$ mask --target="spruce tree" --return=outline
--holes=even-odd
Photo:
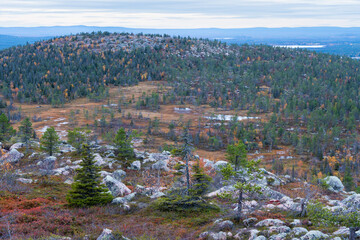
[[[191,191],[192,194],[196,196],[202,196],[207,190],[212,180],[210,176],[204,173],[204,170],[200,167],[199,160],[196,165],[193,166],[193,172],[194,170],[193,179],[193,183]]]
[[[22,121],[20,126],[19,129],[20,134],[21,138],[21,140],[25,143],[26,147],[27,151],[28,150],[28,146],[31,138],[34,134],[34,129],[33,131],[31,120],[30,122],[29,116]]]
[[[343,180],[344,188],[345,186],[346,191],[351,191],[353,190],[355,185],[354,182],[350,167],[350,163],[348,161],[346,168],[345,167],[345,172]]]
[[[71,185],[71,189],[67,195],[67,199],[69,206],[74,207],[85,207],[97,205],[102,205],[111,202],[113,198],[106,187],[101,183],[100,176],[100,168],[95,165],[94,157],[90,150],[89,145],[83,144],[82,148],[83,160],[80,164],[81,168],[77,169],[77,174],[74,179],[74,183]]]
[[[46,150],[49,154],[51,157],[53,154],[57,149],[59,142],[59,137],[54,128],[55,127],[49,127],[51,128],[47,128],[42,137],[40,142],[41,146],[41,149]]]
[[[11,127],[9,120],[5,114],[3,112],[0,116],[0,140],[1,142],[9,140],[11,137],[11,136],[15,134],[15,130]]]
[[[132,139],[131,135],[127,135],[125,130],[124,128],[120,128],[117,133],[114,140],[114,144],[117,149],[116,150],[117,155],[120,160],[125,160],[126,162],[131,161],[135,159],[135,155],[134,150],[131,145],[131,141]]]

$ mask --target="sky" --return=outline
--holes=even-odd
[[[173,29],[190,28],[238,28],[261,27],[300,27],[323,26],[360,27],[360,0],[191,0],[70,0],[0,0],[0,27],[63,26],[82,25],[93,26],[111,26],[137,28],[169,28]]]

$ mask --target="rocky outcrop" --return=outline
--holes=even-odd
[[[132,162],[129,168],[129,169],[136,170],[140,170],[141,168],[141,163],[138,159],[137,161]]]
[[[264,220],[263,220],[259,222],[254,226],[257,227],[263,227],[276,226],[280,226],[284,225],[284,222],[278,219],[266,219]]]
[[[339,178],[335,176],[329,176],[323,179],[323,180],[326,184],[328,186],[328,190],[335,192],[339,192],[344,190],[344,186]]]
[[[107,186],[111,193],[114,197],[123,196],[127,195],[131,193],[131,191],[126,185],[110,176],[111,175],[109,175],[104,178],[103,183]]]
[[[304,236],[299,239],[304,240],[310,240],[325,239],[329,237],[329,235],[325,234],[320,231],[316,230],[311,230],[313,231],[310,231],[304,235]]]
[[[24,158],[24,154],[21,153],[15,149],[13,149],[11,150],[2,156],[1,155],[0,162],[1,165],[7,163],[18,163],[23,156]]]
[[[122,181],[126,176],[126,172],[122,170],[118,170],[114,171],[111,175],[112,177],[118,181]]]
[[[103,229],[103,231],[99,237],[98,236],[97,240],[115,240],[115,238],[112,233],[112,230],[108,229]]]
[[[161,160],[157,162],[152,165],[152,169],[156,170],[169,171],[170,171],[170,170],[167,165],[167,162],[163,160]]]

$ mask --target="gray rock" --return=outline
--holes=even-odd
[[[152,169],[157,170],[169,171],[170,170],[167,166],[167,165],[166,161],[162,160],[161,160],[157,162],[152,165]]]
[[[17,181],[18,181],[25,184],[30,184],[34,181],[32,179],[20,178],[18,178]]]
[[[292,223],[291,221],[290,225],[293,227],[296,226],[300,226],[301,225],[301,221],[298,219],[294,219]]]
[[[335,176],[329,176],[323,179],[328,186],[328,190],[335,192],[343,191],[344,190],[344,186],[339,178]]]
[[[291,229],[289,227],[285,226],[271,226],[269,229],[269,233],[287,233],[291,231]]]
[[[101,178],[102,176],[103,178],[109,175],[113,175],[112,174],[106,171],[100,171]],[[116,179],[114,176],[113,177]],[[117,180],[118,180],[118,179],[117,178]]]
[[[24,143],[19,142],[14,144],[10,147],[11,148],[8,150],[12,151],[10,150],[16,149],[16,150],[25,146]]]
[[[206,239],[208,237],[209,233],[210,232],[205,231],[207,232],[202,232],[199,236],[199,238],[204,239]]]
[[[135,197],[136,193],[135,191],[134,193],[132,193],[128,195],[127,195],[124,197],[118,197],[114,199],[113,199],[112,203],[115,204],[124,204],[129,202]]]
[[[94,157],[95,165],[100,166],[105,165],[107,164],[105,160],[103,159],[99,153],[95,153],[94,155],[93,153]]]
[[[258,236],[255,238],[253,239],[256,240],[266,240],[266,237],[262,235]]]
[[[225,192],[233,192],[237,189],[232,185],[227,185],[229,186],[225,186],[217,190],[207,194],[206,196],[209,197],[216,197],[216,196]]]
[[[40,166],[42,169],[51,170],[54,168],[55,164],[55,161],[58,159],[54,156],[50,156],[46,157],[46,158],[42,160],[42,164]]]
[[[225,161],[219,161],[215,163],[214,164],[214,169],[217,171],[219,171],[229,163]]]
[[[158,191],[154,193],[149,197],[152,199],[154,199],[162,197],[166,195],[165,193]]]
[[[13,149],[11,150],[2,156],[1,156],[0,160],[0,164],[11,163],[15,163],[19,162],[22,157],[24,157],[24,154],[19,152],[15,149]]]
[[[216,224],[218,225],[216,226],[220,231],[227,230],[231,230],[233,228],[234,224],[232,221],[228,220],[224,221],[222,221]]]
[[[341,228],[334,232],[333,235],[350,235],[350,231],[349,228],[345,227],[341,227]]]
[[[141,163],[138,159],[137,161],[134,161],[129,168],[129,169],[136,170],[140,170],[141,168]]]
[[[115,197],[127,195],[131,193],[131,191],[126,185],[110,176],[111,175],[109,175],[104,178],[103,182],[108,188],[113,196]]]
[[[126,172],[122,170],[117,170],[112,173],[112,177],[119,181],[122,181],[126,176]]]
[[[69,144],[60,144],[58,147],[60,153],[64,153],[73,152],[77,150],[72,146]]]
[[[360,194],[354,194],[350,196],[341,201],[341,204],[345,206],[347,208],[347,212],[352,212],[359,211],[360,209]]]
[[[308,230],[302,227],[294,227],[292,230],[293,234],[296,236],[300,236],[305,234],[308,233]]]
[[[281,234],[274,235],[269,238],[271,240],[282,240],[286,239],[287,234],[285,233],[279,233]]]
[[[311,230],[313,231],[310,231],[304,235],[304,236],[299,239],[304,240],[312,240],[321,239],[325,239],[329,237],[328,235],[321,232],[322,231],[315,230]]]
[[[254,226],[257,227],[262,227],[267,226],[265,227],[272,226],[280,226],[284,225],[284,222],[278,219],[266,219],[264,220],[263,220],[259,222]]]
[[[115,238],[112,233],[112,230],[108,229],[103,229],[103,231],[99,237],[98,236],[97,240],[115,240]]]
[[[258,220],[257,218],[248,218],[244,220],[243,219],[243,224],[248,227],[254,226],[255,224]]]
[[[213,240],[226,240],[227,238],[227,234],[224,232],[220,232],[218,233],[211,233],[208,235],[208,239]]]

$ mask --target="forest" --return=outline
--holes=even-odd
[[[215,132],[209,131],[205,140],[198,131],[192,131],[196,145],[205,145],[209,148],[220,149],[233,142],[234,136],[244,138],[250,151],[258,148],[258,142],[271,149],[281,145],[293,145],[299,154],[311,154],[324,162],[321,168],[326,175],[334,170],[326,160],[332,157],[338,158],[337,170],[345,171],[345,166],[359,173],[360,167],[358,159],[359,144],[358,127],[360,101],[359,96],[359,62],[350,58],[295,49],[288,49],[259,45],[229,45],[216,41],[157,35],[129,34],[116,34],[105,32],[97,32],[62,37],[23,46],[6,49],[0,52],[0,86],[4,101],[40,104],[50,104],[54,107],[60,107],[64,104],[78,98],[86,97],[93,102],[109,98],[109,89],[113,86],[131,86],[143,81],[164,81],[171,89],[161,94],[144,95],[135,100],[137,109],[159,109],[160,105],[173,104],[192,104],[196,106],[208,105],[215,109],[240,111],[245,110],[250,114],[267,114],[269,121],[258,126],[240,123],[235,120],[226,125],[221,124]]]

